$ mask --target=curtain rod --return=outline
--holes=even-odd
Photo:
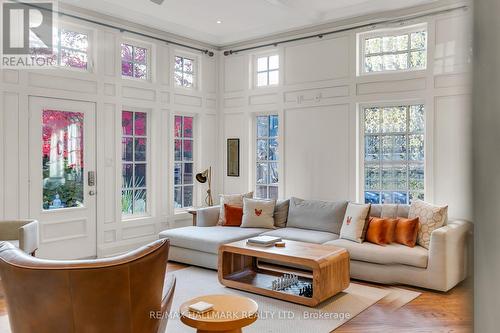
[[[241,52],[272,46],[276,47],[281,44],[304,40],[314,38],[323,38],[324,36],[348,31],[355,30],[363,28],[372,27],[382,24],[390,24],[406,22],[407,21],[424,17],[461,10],[461,9],[465,10],[469,9],[467,5],[462,5],[462,6],[446,9],[441,10],[429,13],[415,15],[396,19],[384,20],[367,23],[345,28],[342,28],[326,32],[300,37],[293,38],[276,42],[264,44],[233,50],[232,49],[224,51],[224,55],[227,56]]]
[[[209,56],[210,57],[214,57],[214,52],[208,49],[203,49],[173,41],[154,36],[124,28],[90,19],[72,14],[42,7],[31,3],[27,3],[20,1],[14,0],[13,2],[25,5],[34,8],[41,10],[48,11],[63,16],[65,16],[83,21],[94,24],[118,30],[121,32],[125,32],[152,39],[170,44],[179,46],[198,51]]]

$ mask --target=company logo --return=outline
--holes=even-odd
[[[35,67],[37,68],[50,67],[56,65],[56,61],[53,55],[53,41],[55,21],[54,8],[54,2],[49,1],[39,2],[32,1],[16,2],[2,0],[2,67],[31,68]]]

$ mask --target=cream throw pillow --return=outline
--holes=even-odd
[[[363,243],[363,233],[365,226],[367,222],[367,218],[370,208],[370,204],[363,204],[349,203],[347,207],[340,232],[340,238],[345,239],[351,240],[359,243]]]
[[[253,192],[249,192],[244,194],[220,195],[220,207],[218,225],[222,225],[225,224],[225,213],[224,204],[227,204],[231,206],[242,207],[243,207],[243,198],[252,198],[253,196]]]
[[[244,198],[242,223],[240,227],[247,228],[261,228],[274,229],[274,218],[273,218],[276,201],[274,200],[263,200]]]
[[[413,200],[410,206],[408,217],[411,219],[417,217],[419,218],[420,226],[417,237],[417,244],[427,249],[429,248],[430,242],[431,233],[445,224],[447,219],[448,206],[438,206],[430,204],[420,200]]]

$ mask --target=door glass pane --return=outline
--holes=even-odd
[[[84,114],[79,112],[69,112],[53,110],[43,110],[42,115],[42,162],[43,184],[43,209],[46,210],[77,207],[83,207],[84,201],[83,193],[84,189],[84,118]]]

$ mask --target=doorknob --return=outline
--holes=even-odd
[[[93,196],[97,193],[95,191],[91,190],[90,190],[88,194],[91,196]]]

